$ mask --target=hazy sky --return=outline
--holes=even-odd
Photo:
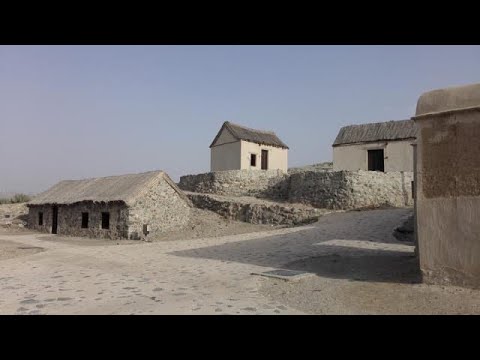
[[[44,190],[60,180],[112,175],[163,169],[176,180],[182,175],[209,171],[210,153],[209,146],[223,122],[227,120],[255,128],[273,130],[289,147],[289,167],[332,160],[331,144],[342,125],[405,119],[413,115],[418,97],[422,92],[441,87],[480,82],[480,46],[464,46],[0,46],[0,191],[37,192]]]

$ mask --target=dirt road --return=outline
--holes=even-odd
[[[0,248],[4,244],[36,248],[39,252],[0,260],[0,314],[260,314],[439,313],[480,313],[480,292],[466,289],[446,288],[419,284],[412,246],[395,240],[391,232],[411,213],[408,208],[330,214],[325,216],[317,223],[307,226],[216,237],[146,243],[126,242],[119,245],[115,242],[93,243],[94,239],[82,241],[30,233],[9,234],[0,232]],[[258,276],[251,274],[275,269],[289,269],[305,271],[314,274],[294,283]]]

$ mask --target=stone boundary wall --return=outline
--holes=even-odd
[[[180,179],[179,187],[186,191],[198,193],[214,194],[232,196],[250,196],[267,199],[288,201],[294,203],[302,203],[316,207],[337,210],[344,210],[381,207],[383,206],[402,207],[413,205],[412,190],[413,172],[402,172],[342,171],[302,171],[289,174],[274,170],[262,171],[234,170],[183,176]]]
[[[246,222],[254,224],[264,224],[293,226],[307,224],[318,221],[319,217],[323,215],[325,211],[311,207],[305,207],[304,205],[294,206],[288,203],[277,203],[265,201],[263,202],[243,202],[241,198],[216,196],[211,194],[188,193],[188,195],[196,207],[212,211],[217,213],[227,219]]]
[[[182,190],[200,193],[206,193],[231,196],[250,196],[267,198],[272,199],[286,199],[288,195],[288,175],[280,170],[230,170],[226,171],[212,172],[195,175],[190,175],[182,176],[178,185]]]
[[[23,203],[18,203],[16,204],[0,204],[0,226],[14,226],[23,227],[27,225],[28,213],[28,207]]]
[[[389,173],[366,171],[335,171],[331,172],[307,172],[290,175],[289,201],[307,204],[321,208],[350,210],[351,209],[371,208],[385,206],[399,207],[412,206],[413,204],[411,183],[413,179],[413,172],[387,172]]]

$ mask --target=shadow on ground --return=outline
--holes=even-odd
[[[414,283],[421,281],[416,258],[413,255],[413,247],[397,242],[392,234],[395,227],[399,225],[409,210],[400,209],[331,214],[324,217],[318,223],[293,232],[260,238],[226,243],[219,245],[172,252],[171,255],[186,257],[211,259],[227,262],[235,262],[264,267],[270,267],[312,272],[323,277],[349,279],[359,281]],[[341,242],[341,245],[326,242]]]
[[[319,256],[295,261],[284,265],[283,268],[311,273],[324,277],[338,279],[346,279],[357,281],[389,282],[398,283],[421,283],[421,275],[416,257],[412,254],[401,251],[384,251],[361,249],[362,250],[355,249],[355,255],[344,253],[339,247],[331,246],[332,254]]]

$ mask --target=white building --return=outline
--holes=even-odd
[[[333,144],[333,168],[335,171],[342,170],[348,170],[353,171],[364,170],[390,172],[397,171],[413,172],[413,149],[411,145],[416,138],[417,132],[415,124],[413,120],[403,120],[401,121],[391,121],[385,122],[346,126],[341,128]]]
[[[288,146],[280,140],[274,132],[257,130],[244,127],[227,121],[224,123],[210,146],[211,152],[211,171],[240,170],[246,169],[255,170],[264,170],[277,169],[287,172],[288,166]]]

